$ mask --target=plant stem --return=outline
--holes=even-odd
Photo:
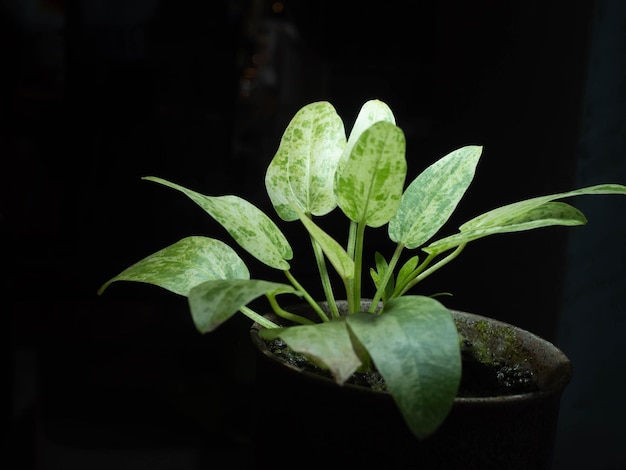
[[[270,320],[255,312],[248,307],[242,306],[239,311],[249,318],[265,328],[271,329],[272,328],[278,328],[279,326]]]
[[[382,297],[384,291],[388,282],[392,275],[396,265],[404,248],[403,244],[398,243],[391,259],[386,269],[372,301],[372,303],[369,309],[369,313],[374,313],[379,302]]]
[[[326,300],[333,318],[339,318],[339,312],[337,307],[324,256],[321,246],[316,242],[311,235],[311,241],[320,276],[321,283],[325,294]],[[313,301],[315,304],[314,308],[319,308],[316,302]],[[321,318],[326,322],[329,318]],[[320,313],[318,310],[318,316]],[[323,317],[326,317],[325,313]]]
[[[402,291],[400,295],[403,295],[407,291],[413,287],[419,282],[427,277],[454,259],[462,252],[466,245],[466,243],[462,243],[451,253],[433,265],[429,268],[423,271],[410,282],[407,285]],[[430,254],[429,257],[425,260],[423,264],[424,264],[432,258]]]
[[[329,318],[319,305],[311,296],[306,290],[295,278],[289,271],[284,271],[284,273],[287,278],[291,283],[303,296],[308,303],[313,308],[323,322],[329,321]],[[336,308],[335,302],[329,302],[329,305],[335,305],[335,310]]]
[[[267,297],[272,308],[275,313],[282,318],[286,319],[293,322],[301,324],[315,324],[312,320],[296,314],[291,313],[282,309],[276,300],[276,296],[272,294],[268,294]]]
[[[349,227],[348,241],[346,251],[350,257],[354,261],[355,259],[356,242],[357,234],[357,223],[351,220]],[[346,299],[348,303],[348,311],[352,312],[355,307],[354,302],[354,292],[356,283],[354,277],[345,282],[346,286]],[[356,264],[355,266],[355,275],[356,273]]]
[[[364,242],[364,235],[366,224],[364,223],[358,223],[357,226],[354,253],[354,273],[352,295],[352,305],[349,306],[349,312],[351,313],[360,310],[361,289],[362,277],[363,246]]]

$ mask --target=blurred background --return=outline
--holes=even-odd
[[[196,333],[184,299],[149,285],[115,283],[102,297],[95,294],[100,285],[134,262],[188,235],[226,236],[198,207],[175,192],[140,179],[144,175],[159,176],[209,195],[238,194],[273,214],[263,186],[264,172],[292,115],[303,105],[320,99],[332,102],[349,130],[363,102],[378,98],[390,105],[407,137],[408,180],[441,156],[463,145],[477,144],[485,146],[474,182],[446,229],[449,234],[462,222],[486,210],[520,199],[603,182],[626,183],[626,3],[617,0],[552,1],[444,0],[407,2],[299,0],[3,0],[0,12],[0,192],[2,367],[9,386],[3,388],[3,455],[14,469],[134,468],[205,469],[218,457],[234,468],[246,468],[250,445],[250,414],[257,405],[251,392],[256,367],[245,318],[236,318],[206,337]],[[626,469],[624,452],[626,407],[621,400],[621,375],[626,367],[622,331],[626,317],[622,294],[626,285],[626,201],[617,196],[570,200],[588,216],[588,226],[505,235],[475,242],[453,264],[422,284],[420,293],[453,292],[446,305],[519,325],[557,344],[573,361],[575,375],[563,398],[554,468]],[[390,255],[383,236],[372,234],[370,245]],[[306,264],[295,275],[305,283],[315,278]],[[306,238],[295,238],[296,255],[306,249]],[[255,278],[270,274],[252,265]]]

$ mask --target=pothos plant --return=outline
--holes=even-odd
[[[234,249],[216,238],[189,236],[135,263],[100,287],[100,294],[114,281],[135,281],[153,284],[187,297],[194,323],[201,333],[211,332],[239,311],[262,326],[261,333],[267,341],[279,337],[293,350],[307,357],[318,366],[329,370],[338,384],[344,384],[356,371],[378,370],[412,433],[420,439],[429,435],[442,423],[451,408],[459,386],[462,370],[459,336],[449,310],[434,297],[408,294],[418,283],[457,257],[468,243],[487,236],[557,225],[570,226],[586,224],[586,217],[575,207],[556,200],[586,194],[626,194],[625,185],[605,184],[528,199],[491,210],[462,224],[457,233],[432,240],[454,211],[472,181],[483,147],[473,145],[462,147],[435,161],[405,187],[407,172],[405,136],[388,105],[373,99],[363,105],[347,139],[342,118],[328,101],[308,103],[293,117],[265,174],[265,187],[276,213],[284,222],[299,221],[308,233],[328,306],[327,314],[293,274],[290,263],[294,255],[289,242],[271,218],[249,202],[235,195],[208,196],[155,176],[143,178],[182,192],[223,226],[240,248],[284,276],[286,283],[251,278],[247,266]],[[367,257],[372,290],[364,296],[364,240],[367,228],[385,227],[393,249],[386,257],[377,252]],[[348,219],[345,245],[334,239],[317,223],[338,206]],[[284,325],[276,324],[248,305],[263,295]],[[294,295],[309,303],[315,320],[291,313],[286,306],[294,302]],[[335,299],[347,299],[349,314],[340,316]],[[332,286],[329,265],[335,270],[343,286]],[[373,300],[368,311],[360,311],[362,296]]]

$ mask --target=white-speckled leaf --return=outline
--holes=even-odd
[[[448,309],[434,299],[420,296],[406,296],[393,299],[386,303],[382,315],[359,313],[349,316],[346,321],[352,332],[369,353],[409,427],[419,439],[432,433],[446,418],[456,396],[461,376],[461,359],[459,337],[452,317]]]
[[[335,181],[336,181],[351,153],[353,148],[361,134],[373,124],[380,121],[385,121],[394,124],[396,123],[393,113],[387,104],[379,100],[369,100],[361,108],[352,129],[338,165]]]
[[[601,184],[571,191],[536,197],[517,202],[500,207],[480,215],[461,225],[460,230],[465,231],[495,226],[506,225],[508,221],[520,216],[536,207],[553,200],[582,195],[602,195],[619,194],[626,195],[626,186],[615,184]]]
[[[206,281],[216,279],[249,279],[249,272],[244,263],[231,247],[218,240],[206,237],[195,236],[185,238],[145,258],[129,267],[105,283],[98,291],[99,295],[114,281],[135,281],[156,285],[180,295],[187,296],[192,288]]]
[[[292,258],[293,254],[290,244],[280,230],[272,220],[255,206],[243,199],[233,195],[213,197],[206,196],[160,178],[152,177],[145,177],[144,179],[162,184],[177,190],[185,194],[224,227],[238,244],[256,258],[270,267],[281,270],[290,269],[287,260]]]
[[[466,146],[452,152],[438,160],[423,171],[406,189],[398,210],[394,217],[389,221],[389,236],[394,242],[399,243],[410,249],[420,246],[430,239],[447,221],[457,206],[470,184],[474,176],[476,167],[483,148],[479,146]]]
[[[274,329],[263,329],[259,330],[262,337],[269,340],[279,337],[284,340],[291,349],[305,355],[315,363],[330,370],[336,382],[341,385],[354,373],[362,363],[355,351],[344,318],[328,322],[311,325],[303,325]]]
[[[253,279],[225,279],[205,282],[194,287],[189,293],[189,304],[192,317],[196,328],[202,333],[211,332],[253,300],[262,295],[271,293],[275,294],[290,293],[298,295],[297,291],[291,286],[285,284]]]
[[[550,226],[571,226],[582,225],[586,223],[586,218],[579,210],[567,204],[559,202],[547,202],[505,222],[500,225],[481,227],[463,231],[436,241],[424,248],[425,252],[434,254],[443,252],[456,247],[463,243],[467,243],[491,235],[523,231]]]
[[[309,104],[300,109],[293,118],[284,132],[278,149],[267,170],[265,178],[266,190],[277,213],[283,220],[292,221],[299,218],[289,203],[297,204],[304,214],[323,215],[329,213],[337,206],[333,189],[335,174],[338,162],[346,143],[345,131],[343,122],[330,103],[323,101]]]
[[[352,220],[373,227],[379,227],[388,222],[398,209],[402,195],[407,169],[405,154],[405,137],[401,129],[393,124],[385,121],[379,121],[372,125],[361,134],[355,144],[349,157],[338,176],[335,189],[338,204],[346,215]]]

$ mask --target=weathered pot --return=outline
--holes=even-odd
[[[487,346],[494,358],[511,363],[513,359],[520,361],[519,368],[532,370],[538,386],[537,391],[503,396],[457,397],[448,418],[432,436],[420,441],[410,433],[390,394],[350,384],[340,386],[330,379],[285,363],[269,350],[258,334],[259,325],[255,324],[251,330],[251,338],[259,353],[257,370],[254,423],[256,452],[255,468],[263,468],[267,465],[307,466],[335,464],[349,464],[355,468],[391,468],[533,470],[550,469],[561,396],[572,375],[571,363],[564,353],[549,342],[527,331],[505,323],[470,313],[451,311],[460,335],[466,340]]]

